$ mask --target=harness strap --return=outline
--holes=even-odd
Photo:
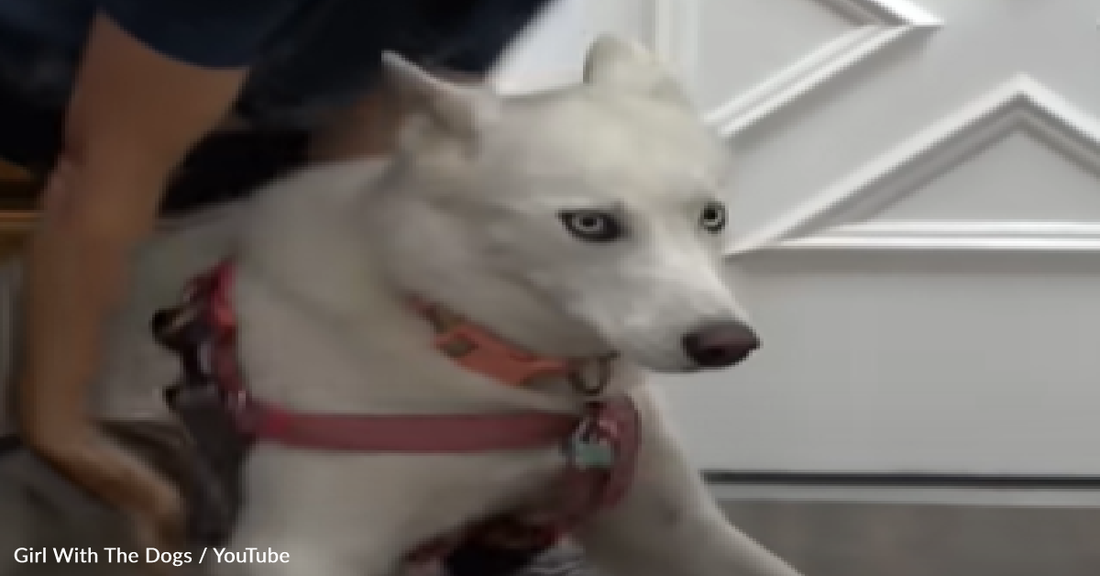
[[[576,416],[536,413],[485,415],[356,415],[289,413],[273,406],[250,400],[240,414],[242,423],[248,432],[257,437],[294,447],[343,451],[422,453],[460,453],[543,448],[570,434],[581,421]]]
[[[209,330],[209,359],[215,382],[224,391],[229,409],[234,412],[244,432],[255,437],[301,448],[352,451],[429,453],[532,449],[555,445],[578,428],[584,418],[575,415],[538,412],[487,414],[397,415],[352,415],[291,412],[252,397],[245,388],[237,354],[237,327],[230,300],[234,269],[227,261],[196,281],[190,299],[203,309],[199,312]]]
[[[230,299],[234,268],[228,260],[194,282],[186,304],[173,312],[180,316],[159,321],[165,330],[188,335],[177,339],[174,349],[187,357],[198,358],[205,350],[210,371],[203,371],[199,361],[185,362],[198,375],[186,380],[193,386],[216,387],[243,434],[254,438],[306,449],[369,452],[454,453],[533,449],[561,446],[568,461],[549,506],[529,513],[489,520],[433,541],[412,552],[410,561],[437,560],[465,538],[496,530],[526,530],[526,541],[548,546],[598,512],[615,505],[624,497],[634,473],[640,441],[641,419],[630,397],[617,396],[590,402],[582,415],[535,412],[487,414],[383,415],[316,414],[289,411],[250,396],[245,387],[237,353],[237,326]],[[516,385],[530,380],[533,375],[575,373],[574,362],[547,360],[518,352],[474,329],[464,330],[467,324],[439,308],[420,308],[437,331],[437,346],[461,365]],[[599,363],[599,390],[607,382],[613,357]],[[158,334],[162,341],[171,341],[170,335]]]

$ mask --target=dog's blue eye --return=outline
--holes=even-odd
[[[620,222],[613,215],[596,211],[563,211],[559,216],[567,230],[576,237],[589,241],[605,242],[614,240],[622,236],[623,232]]]
[[[700,217],[700,225],[709,232],[719,232],[724,229],[726,222],[726,212],[725,207],[721,204],[713,201],[704,208]]]

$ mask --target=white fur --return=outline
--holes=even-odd
[[[638,48],[605,38],[593,47],[584,84],[560,91],[509,99],[444,83],[393,57],[387,58],[412,117],[393,161],[354,162],[312,168],[270,185],[245,211],[233,209],[161,234],[140,255],[133,296],[118,320],[98,394],[104,414],[164,416],[158,390],[174,378],[175,360],[155,347],[146,327],[152,310],[170,302],[185,280],[231,250],[239,260],[239,279],[234,295],[241,326],[241,353],[249,387],[259,396],[297,410],[364,413],[469,412],[578,409],[580,399],[554,381],[527,389],[507,387],[461,369],[426,344],[428,328],[400,299],[411,292],[449,306],[522,346],[550,355],[586,355],[618,350],[626,357],[611,388],[630,392],[643,409],[645,433],[638,474],[626,501],[576,535],[600,567],[611,576],[795,575],[795,571],[727,524],[668,430],[642,375],[642,369],[679,372],[694,369],[682,350],[683,334],[715,321],[744,319],[721,270],[721,236],[699,228],[699,213],[727,181],[728,159],[721,143],[708,132],[667,75]],[[326,453],[263,444],[253,451],[246,468],[247,504],[229,549],[252,547],[289,552],[290,564],[218,564],[218,574],[362,576],[394,574],[401,554],[448,528],[538,497],[564,463],[556,450],[438,456]],[[568,234],[557,213],[577,209],[602,209],[620,215],[629,233],[617,242],[587,243]]]

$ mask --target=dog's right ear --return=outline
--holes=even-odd
[[[401,110],[425,116],[442,130],[460,137],[473,138],[495,112],[496,98],[485,88],[459,85],[439,78],[393,52],[387,52],[382,55],[383,65],[396,92]]]

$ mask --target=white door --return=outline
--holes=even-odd
[[[706,469],[736,471],[1100,475],[1100,0],[576,0],[563,3],[502,70],[502,78],[521,84],[539,83],[539,72],[576,74],[587,41],[599,29],[627,33],[659,49],[689,83],[708,119],[728,136],[742,168],[729,197],[738,235],[729,257],[765,346],[742,367],[720,375],[668,380],[672,405],[693,456]]]

